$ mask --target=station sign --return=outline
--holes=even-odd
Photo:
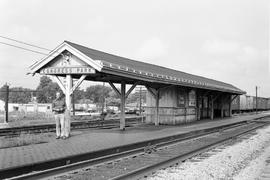
[[[45,68],[40,70],[40,74],[48,75],[65,74],[95,74],[95,69],[91,67],[81,66],[77,67],[53,67]]]

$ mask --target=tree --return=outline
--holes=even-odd
[[[81,99],[85,99],[85,91],[80,89],[79,87],[73,92],[74,94],[74,103],[79,103]]]
[[[27,103],[31,102],[32,94],[31,89],[24,88],[20,87],[13,87],[15,88],[10,88],[9,97],[9,102],[12,103]]]
[[[59,91],[63,93],[57,83],[52,82],[52,81],[49,77],[45,76],[43,76],[40,78],[40,82],[36,90],[37,90],[37,101],[40,103],[52,103],[52,102],[56,97],[56,92]]]
[[[4,101],[5,101],[6,95],[6,85],[3,85],[0,89],[0,99]]]
[[[31,101],[32,95],[32,90],[30,89],[19,87],[12,87],[14,88],[9,88],[9,103],[27,103]],[[6,85],[5,85],[0,88],[0,99],[4,101],[5,101],[6,97]]]
[[[140,92],[138,91],[135,92],[130,94],[128,97],[126,102],[129,103],[139,102],[140,96]],[[146,92],[147,91],[143,90],[141,92],[141,98],[142,102],[146,102]]]
[[[116,92],[112,90],[109,94],[109,97],[106,98],[106,101],[107,105],[112,106],[116,106],[120,107],[121,101],[121,100],[118,94],[114,93]]]
[[[87,87],[86,90],[85,94],[85,98],[90,99],[95,103],[102,103],[104,99],[105,98],[109,97],[109,93],[113,90],[109,87],[100,85],[95,85],[93,86]]]

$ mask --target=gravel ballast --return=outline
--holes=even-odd
[[[238,143],[233,144],[229,146],[219,147],[211,151],[198,156],[191,159],[179,165],[173,167],[167,168],[164,170],[160,170],[153,175],[147,178],[151,180],[166,179],[175,179],[179,180],[194,179],[202,180],[217,179],[235,179],[239,180],[248,179],[256,179],[261,173],[265,165],[265,160],[269,157],[270,147],[270,128],[269,126],[263,129],[257,130],[257,134],[254,135]]]

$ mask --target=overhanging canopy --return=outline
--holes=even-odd
[[[44,69],[49,68],[53,62],[65,57],[67,54],[82,61],[83,67],[94,68],[90,70],[85,69],[79,70],[73,69],[62,72],[54,69],[50,72],[60,76],[64,74],[71,74],[75,78],[79,78],[83,74],[87,74],[86,79],[94,81],[112,82],[119,83],[124,80],[128,84],[133,84],[136,82],[141,85],[154,84],[174,85],[219,91],[220,92],[225,92],[233,94],[245,94],[245,92],[230,84],[199,76],[151,64],[133,60],[126,58],[110,54],[67,41],[65,41],[61,44],[46,57],[40,61],[30,66],[30,73],[34,74],[37,73],[44,73]],[[82,73],[72,73],[75,71],[78,71]],[[94,69],[96,73],[91,72]]]

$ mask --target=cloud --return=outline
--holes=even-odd
[[[137,53],[137,57],[141,59],[155,59],[163,56],[167,54],[168,46],[161,41],[162,40],[156,37],[154,37],[149,39],[148,39],[142,43]]]
[[[227,41],[220,39],[215,39],[211,40],[206,40],[202,46],[202,50],[204,53],[211,54],[232,54],[238,52],[240,49],[240,44],[238,42],[232,41]]]

